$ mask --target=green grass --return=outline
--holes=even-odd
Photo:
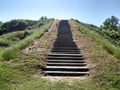
[[[21,49],[22,50],[23,49],[31,43],[36,39],[40,37],[50,26],[52,22],[53,21],[46,21],[45,25],[40,28],[33,29],[34,32],[32,32],[34,33],[30,35],[26,38],[12,46],[7,48],[3,51],[3,54],[1,54],[1,59],[8,60],[9,60],[16,57],[19,53]]]
[[[79,30],[85,34],[90,37],[100,45],[109,53],[113,55],[117,58],[120,59],[120,48],[116,46],[106,39],[99,34],[97,33],[93,30],[91,29],[93,28],[88,28],[85,26],[79,23],[78,24],[80,28]]]
[[[0,38],[0,46],[3,46],[8,47],[10,43],[9,41],[2,38]]]
[[[36,77],[34,76],[33,75],[38,68],[37,66],[39,63],[37,58],[33,60],[33,56],[35,55],[26,54],[22,54],[21,53],[22,57],[19,57],[9,62],[10,63],[5,62],[0,64],[0,73],[1,71],[0,78],[0,90],[102,90],[100,89],[105,90],[95,84],[91,84],[94,82],[91,83],[91,82],[82,81],[84,82],[71,81],[73,82],[69,83],[63,80],[63,81],[52,82],[48,80],[42,79],[39,74]],[[24,57],[25,59],[21,58]],[[22,61],[19,60],[21,59]]]
[[[23,31],[17,31],[5,34],[0,36],[0,39],[2,39],[6,44],[7,42],[7,47],[10,46],[14,45],[15,44],[21,40],[25,39],[25,38],[33,33],[33,30],[25,30]],[[0,41],[0,43],[2,43],[1,40]],[[4,46],[5,46],[5,45],[4,44]]]
[[[5,64],[1,63],[3,65],[0,65],[0,90],[15,90],[13,89],[12,89],[12,85],[17,84],[21,84],[22,83],[30,80],[32,73],[30,72],[26,72],[25,70],[21,71],[23,70],[20,71],[20,69],[15,69],[15,66],[14,68],[9,65],[10,64],[4,63]]]
[[[94,54],[95,55],[90,56],[93,57],[95,57],[95,61],[97,58],[101,58],[102,60],[103,61],[98,61],[94,63],[98,63],[96,67],[96,68],[98,71],[93,78],[93,81],[94,79],[96,83],[97,81],[100,86],[101,84],[101,87],[104,86],[105,90],[109,90],[107,89],[111,87],[112,88],[110,89],[115,88],[117,89],[112,89],[115,90],[120,89],[120,75],[118,74],[120,74],[119,70],[120,72],[119,67],[120,67],[118,59],[117,62],[115,59],[113,62],[113,59],[112,61],[110,57],[106,58],[108,57],[103,57],[106,55],[102,55],[103,52],[102,52],[98,54],[97,53],[96,51]],[[79,31],[92,38],[92,40],[94,40],[96,42],[105,50],[110,54],[115,56],[116,58],[120,59],[120,48],[111,43],[110,41],[106,39],[102,36],[96,32],[94,32],[96,31],[91,29],[93,28],[87,28],[83,25],[79,23],[78,25],[81,25],[78,27],[80,27]],[[100,57],[98,56],[102,56],[102,57]]]
[[[71,84],[65,81],[52,82],[52,84],[50,81],[39,78],[36,78],[32,80],[27,83],[23,84],[22,86],[18,86],[16,90],[99,90],[101,89],[97,89],[93,87],[89,82],[89,84],[87,83],[88,84],[84,83],[84,84],[79,82],[75,82],[75,81],[72,83]]]
[[[99,74],[94,77],[94,78],[96,82],[99,82],[99,85],[107,90],[109,90],[111,87],[111,90],[117,90],[120,89],[120,76],[118,75],[113,75],[115,74],[111,75],[109,75],[105,74],[107,75],[103,74]],[[114,89],[112,89],[112,88],[113,88]]]
[[[119,75],[108,75],[104,74],[107,72],[107,73],[109,72],[106,67],[108,67],[109,63],[108,65],[108,61],[105,60],[103,63],[99,61],[95,61],[100,64],[99,65],[98,67],[97,65],[98,71],[94,77],[93,76],[93,80],[83,81],[79,82],[77,81],[73,81],[70,83],[66,81],[62,80],[63,81],[52,82],[48,80],[42,79],[40,75],[34,76],[35,72],[39,69],[38,65],[40,64],[39,58],[38,57],[40,56],[30,53],[32,54],[21,53],[18,57],[10,61],[4,62],[5,63],[0,63],[0,73],[1,71],[0,78],[0,90],[119,90],[119,77],[120,79]],[[92,55],[92,58],[95,57],[97,58],[101,56],[101,58],[104,58],[104,52],[102,55],[98,54],[101,52],[94,52],[96,53]],[[105,67],[106,69],[104,73],[103,72],[103,66]],[[105,65],[102,66],[100,65],[104,63],[104,64]],[[108,68],[112,68],[115,66],[111,67],[111,66]],[[102,72],[101,74],[98,72]],[[112,66],[114,63],[113,61]],[[109,62],[110,63],[111,63],[111,61]]]
[[[93,31],[91,26],[91,28],[89,28],[83,24],[79,23],[74,22],[76,21],[71,21],[72,23],[76,25],[77,29],[76,28],[74,32],[76,33],[77,40],[79,40],[81,45],[81,49],[83,50],[84,54],[89,62],[89,63],[93,64],[89,67],[91,67],[92,81],[90,82],[94,84],[92,86],[95,88],[93,89],[89,88],[89,86],[88,87],[89,89],[88,90],[118,90],[120,89],[119,85],[120,87],[120,59],[116,59],[120,57],[119,52],[119,48],[112,44],[106,39],[97,33]],[[117,55],[118,53],[118,57]],[[116,54],[116,58],[115,56]],[[89,84],[88,82],[87,84]]]

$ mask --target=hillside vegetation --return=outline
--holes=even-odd
[[[0,40],[0,45],[1,49],[0,54],[0,59],[8,60],[16,57],[16,56],[19,52],[19,51],[23,49],[28,45],[31,43],[32,43],[32,41],[41,36],[50,26],[53,20],[54,19],[45,19],[47,20],[31,21],[26,21],[27,23],[26,25],[25,21],[17,20],[13,20],[9,22],[5,23],[4,22],[1,26],[1,32],[5,32],[3,33],[1,33]],[[24,27],[22,26],[24,23]]]
[[[27,46],[33,43],[34,40],[40,38],[44,35],[44,33],[48,31],[49,28],[53,22],[54,19],[48,19],[44,20],[40,20],[34,25],[28,29],[20,31],[17,31],[1,35],[1,39],[9,41],[9,45],[7,46],[2,45],[0,49],[2,49],[1,54],[2,60],[0,60],[0,90],[15,90],[17,89],[17,85],[19,86],[21,84],[25,82],[31,81],[33,79],[32,77],[36,72],[39,68],[40,64],[40,60],[42,60],[44,53],[45,52],[40,53],[42,54],[34,52],[28,53],[26,53],[23,49]],[[28,36],[27,34],[25,38],[19,38],[26,32],[30,34]],[[43,42],[46,42],[46,39],[43,39],[41,43],[39,44],[43,44],[44,47],[47,45]],[[49,37],[47,36],[45,37],[48,38],[47,43],[49,40],[49,44],[51,42]]]
[[[120,67],[119,69],[120,65],[120,47],[116,47],[118,46],[116,44],[111,42],[111,40],[115,40],[114,37],[110,38],[108,33],[107,37],[100,33],[103,33],[103,31],[99,31],[102,29],[90,24],[86,24],[78,21],[74,21],[73,19],[74,24],[75,22],[78,28],[79,28],[78,30],[81,34],[80,36],[83,34],[84,37],[88,36],[93,40],[96,42],[99,47],[99,50],[93,43],[92,45],[92,41],[90,42],[86,40],[85,41],[81,42],[82,43],[87,44],[84,46],[86,47],[88,46],[89,48],[87,48],[85,53],[87,53],[88,57],[92,58],[91,59],[90,63],[91,61],[94,65],[95,63],[95,72],[91,74],[93,74],[92,80],[93,78],[94,82],[93,84],[97,83],[97,84],[101,86],[101,90],[118,90],[120,89],[119,85],[120,87]],[[103,50],[106,50],[109,54],[113,54],[111,55],[109,55]],[[89,47],[90,48],[92,49],[90,51]],[[116,31],[115,31],[116,33],[118,32]],[[109,39],[107,38],[108,36],[109,38]],[[79,38],[82,39],[81,37]],[[86,41],[86,43],[84,42]],[[119,59],[116,59],[117,58]]]
[[[32,26],[36,24],[37,22],[38,21],[26,20],[12,20],[7,22],[6,22],[1,25],[0,28],[0,35],[11,32],[15,31],[19,31],[24,30],[30,26]]]
[[[95,26],[91,24],[87,24],[80,22],[77,20],[75,21],[79,23],[80,30],[79,28],[79,30],[92,38],[98,43],[109,53],[115,56],[116,56],[116,58],[120,59],[120,53],[119,55],[120,51],[120,47],[119,42],[120,44],[120,39],[119,28],[120,26],[117,27],[117,30],[112,30],[108,29],[110,28],[106,29],[103,27],[100,28]]]

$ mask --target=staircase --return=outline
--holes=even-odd
[[[46,75],[51,76],[78,76],[89,75],[89,69],[90,68],[86,67],[86,61],[85,63],[84,59],[83,55],[82,55],[80,50],[77,46],[73,40],[72,35],[70,28],[70,27],[67,20],[61,20],[59,24],[59,27],[56,42],[55,40],[54,46],[51,51],[47,56],[47,59],[46,66],[47,67],[43,68],[42,72],[46,77]]]

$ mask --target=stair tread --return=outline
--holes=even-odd
[[[52,53],[63,54],[80,54],[82,52],[61,52],[51,51]]]
[[[49,60],[46,62],[50,62],[59,63],[57,62],[62,63],[85,63],[85,61],[69,61],[65,60],[67,61],[62,60],[58,61],[53,60]]]
[[[51,50],[54,51],[81,51],[79,49],[75,50],[68,50],[70,49],[66,50],[56,49],[58,50]]]
[[[42,72],[49,73],[69,73],[67,74],[72,73],[78,73],[85,74],[83,73],[88,74],[90,73],[88,72],[78,72],[66,71],[44,71]]]
[[[54,56],[48,56],[48,58],[84,58],[82,56],[78,57],[66,56],[62,57]]]
[[[83,59],[75,59],[77,60],[71,59],[64,59],[66,60],[60,59],[47,59],[47,61],[71,61],[69,62],[74,61],[80,61],[81,62],[86,60]]]
[[[46,63],[49,64],[87,64],[85,63]]]
[[[46,66],[46,68],[51,68],[64,69],[88,69],[90,68],[83,66],[85,67],[78,67],[80,66],[75,67],[69,66],[66,67],[62,66]]]
[[[78,56],[82,56],[82,54],[64,54],[52,53],[47,54],[50,55],[73,55]]]
[[[87,64],[85,63],[47,63],[48,66],[75,66],[73,67],[78,66],[85,66]]]

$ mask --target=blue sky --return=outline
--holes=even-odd
[[[86,23],[90,23],[98,26],[102,24],[105,19],[113,15],[119,18],[120,20],[120,0],[0,0],[0,21],[4,22],[7,21],[14,19],[28,19],[37,20],[42,16],[46,16],[50,18],[63,19],[68,19],[73,18],[78,19],[78,20]]]

